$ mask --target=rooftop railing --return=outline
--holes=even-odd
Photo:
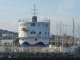
[[[18,23],[19,22],[32,22],[32,19],[30,18],[22,18],[24,19],[19,19]],[[48,19],[46,19],[42,18],[44,19],[40,18],[36,20],[38,21],[36,22],[48,22],[49,24],[50,20]]]

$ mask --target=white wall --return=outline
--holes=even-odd
[[[38,35],[41,37],[49,37],[50,35],[50,23],[48,22],[49,23],[45,22],[35,22],[35,26],[31,26],[31,23],[33,22],[19,22],[19,37],[38,37]],[[25,32],[20,29],[25,28],[29,30],[31,30],[29,31],[27,31]],[[30,34],[32,33],[30,32],[34,30],[36,33],[34,34]],[[25,24],[25,26],[23,25],[22,27],[21,24]],[[46,28],[46,23],[48,26]],[[45,32],[47,32],[46,34],[45,36]],[[37,25],[40,24],[40,26]],[[41,32],[41,34],[38,33]],[[49,31],[49,35],[48,33]]]
[[[14,41],[12,40],[1,40],[3,45],[5,43],[10,43],[10,44]]]

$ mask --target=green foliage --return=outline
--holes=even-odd
[[[60,47],[62,43],[61,42],[57,42],[59,43],[55,44],[57,47]]]
[[[64,47],[68,47],[71,46],[67,43],[68,44],[64,44]]]
[[[13,45],[11,44],[5,44],[2,46],[7,47],[11,47]]]
[[[19,39],[18,38],[14,40],[12,44],[16,45],[14,46],[19,46]]]
[[[52,42],[52,45],[55,45],[55,42]]]

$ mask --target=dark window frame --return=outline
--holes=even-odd
[[[48,27],[48,24],[46,24],[46,27]]]
[[[48,32],[45,32],[45,36],[47,33]]]
[[[35,39],[36,42],[38,39]]]
[[[33,34],[32,31],[31,34]]]
[[[36,33],[35,31],[34,34]]]
[[[31,23],[31,26],[35,26],[35,23]]]
[[[38,33],[41,34],[41,32]]]
[[[31,34],[36,34],[36,32],[34,31],[32,31]]]

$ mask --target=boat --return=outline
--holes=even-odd
[[[34,47],[40,46],[44,47],[42,46],[48,46],[49,44],[50,30],[50,20],[48,19],[39,19],[41,18],[38,19],[36,15],[35,17],[36,11],[37,10],[34,3],[34,10],[33,8],[34,12],[35,13],[31,13],[35,15],[34,16],[33,15],[31,19],[24,18],[26,19],[19,19],[18,24],[19,22],[19,43],[21,47],[32,46],[36,46]]]

